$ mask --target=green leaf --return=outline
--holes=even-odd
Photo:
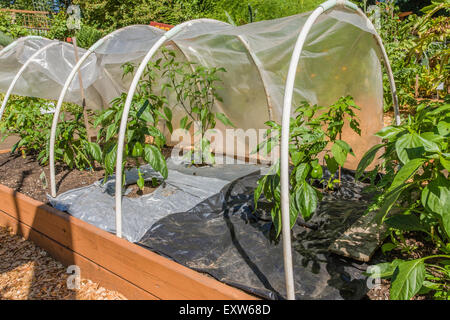
[[[419,231],[428,232],[428,230],[421,224],[420,220],[416,215],[412,214],[405,215],[403,214],[398,214],[392,216],[385,220],[385,224],[390,227],[403,231]]]
[[[112,174],[114,171],[117,153],[117,144],[116,144],[111,148],[109,149],[105,156],[105,169],[107,173]]]
[[[375,134],[375,136],[377,136],[383,139],[390,140],[395,137],[400,133],[405,131],[405,129],[400,127],[392,126],[387,126],[389,127],[385,127]]]
[[[391,251],[396,248],[396,245],[392,243],[386,243],[382,245],[381,249],[383,254],[385,254],[387,252]]]
[[[427,209],[438,214],[442,215],[450,210],[450,205],[449,201],[450,197],[450,193],[449,186],[450,188],[450,183],[440,172],[436,179],[432,180],[423,190],[421,196],[421,201],[423,206]]]
[[[149,100],[145,100],[142,105],[138,111],[136,115],[137,118],[141,118],[141,116],[144,112],[145,111],[147,110],[148,111],[147,107],[149,106]]]
[[[410,186],[409,184],[405,184],[397,187],[393,190],[385,195],[385,198],[381,206],[381,207],[376,214],[373,220],[377,222],[380,223],[389,212],[398,199],[401,194],[406,188]]]
[[[448,237],[450,238],[450,214],[447,210],[447,212],[443,214],[442,218],[444,227]],[[449,249],[450,247],[448,243],[447,245],[447,249]]]
[[[336,140],[331,149],[333,155],[337,163],[341,166],[343,166],[346,160],[347,156],[347,155],[351,150],[350,146],[345,142],[341,140]]]
[[[296,203],[297,207],[305,220],[305,221],[309,220],[309,219],[316,209],[318,202],[318,197],[316,192],[314,188],[310,186],[307,182],[303,182],[297,190],[295,196]]]
[[[228,126],[235,127],[233,123],[227,118],[225,114],[221,113],[216,113],[215,115],[218,120],[222,122],[225,126]]]
[[[435,153],[439,153],[440,151],[439,145],[436,143],[427,139],[422,135],[418,135],[421,140],[424,147],[425,151]]]
[[[10,154],[11,152],[11,154],[15,152],[18,147],[20,141],[19,141],[15,143],[11,149]]]
[[[279,206],[274,206],[271,210],[271,216],[276,233],[277,238],[281,232],[282,222],[281,217],[281,213],[278,207]]]
[[[440,156],[440,158],[439,156],[440,162],[444,168],[448,171],[450,171],[450,160],[449,160],[444,157]]]
[[[375,157],[378,150],[385,146],[385,144],[379,144],[374,146],[365,153],[358,165],[355,176],[357,180],[358,179],[362,176],[367,167],[372,163]]]
[[[165,122],[168,129],[170,133],[173,133],[173,127],[171,122],[167,121]]]
[[[149,109],[145,109],[142,114],[139,118],[148,123],[154,124],[155,121],[154,118]]]
[[[297,207],[295,201],[296,203],[295,197],[290,197],[290,212],[289,210],[290,218],[290,228],[292,229],[294,226],[297,220],[299,213],[299,211]]]
[[[401,137],[396,141],[395,146],[398,157],[403,164],[405,164],[412,159],[419,158],[423,157],[425,150],[423,143],[423,139],[419,138],[421,137],[415,133],[406,134]]]
[[[63,158],[64,162],[71,168],[73,168],[74,162],[74,155],[71,149],[69,148],[68,148],[64,151]]]
[[[307,177],[310,169],[310,167],[308,163],[301,163],[296,169],[296,182],[299,184],[303,183]]]
[[[106,135],[105,142],[108,142],[112,136],[114,136],[116,132],[116,126],[114,123],[112,124],[107,127],[107,131]]]
[[[105,120],[113,114],[114,114],[115,110],[109,109],[107,110],[98,116],[94,122],[94,127],[96,128],[101,122]]]
[[[395,271],[391,282],[390,297],[391,300],[410,300],[413,296],[417,294],[421,288],[425,279],[426,270],[425,269],[425,264],[422,259],[418,259],[400,263],[397,267]]]
[[[170,108],[166,107],[164,107],[164,112],[166,116],[168,121],[171,122],[172,120],[172,110]]]
[[[102,152],[102,151],[100,147],[97,143],[92,142],[88,142],[89,153],[97,162],[102,163],[102,157],[103,159]]]
[[[334,175],[337,171],[339,167],[339,165],[335,159],[336,158],[330,157],[327,153],[324,158],[326,162],[328,170],[330,171],[331,175]]]
[[[143,190],[145,185],[145,181],[141,173],[140,169],[138,169],[138,175],[139,177],[137,181],[137,184],[140,190]]]
[[[423,164],[426,160],[427,159],[422,159],[418,158],[420,159],[414,159],[408,162],[399,170],[395,176],[391,185],[388,190],[390,191],[394,189],[412,177]]]
[[[257,184],[257,188],[255,190],[254,195],[254,199],[255,211],[257,208],[257,204],[260,198],[267,180],[267,175],[266,175],[259,180],[258,180]]]
[[[422,205],[429,211],[433,212],[441,216],[444,226],[446,232],[450,237],[450,181],[447,179],[440,172],[436,179],[432,180],[422,191],[421,198]]]
[[[160,150],[156,146],[147,144],[144,148],[144,158],[146,162],[150,164],[153,169],[158,172],[160,172],[164,179],[167,179],[168,174],[167,165],[165,160]]]
[[[294,165],[296,166],[300,163],[304,156],[304,152],[300,152],[295,150],[294,152],[291,152],[291,158],[293,162]]]
[[[395,270],[400,263],[402,263],[402,260],[398,259],[393,260],[395,261],[390,262],[382,263],[368,267],[367,271],[363,274],[370,276],[372,278],[388,278],[393,276]]]
[[[188,116],[184,116],[180,121],[180,128],[182,129],[186,129],[187,122],[188,120]]]
[[[146,128],[146,133],[149,135],[154,137],[155,138],[159,139],[163,142],[165,142],[165,137],[159,129],[155,127],[151,126],[150,126]]]
[[[450,123],[446,121],[440,121],[437,125],[437,129],[440,135],[446,137],[450,136]]]

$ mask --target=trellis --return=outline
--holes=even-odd
[[[40,34],[46,34],[50,29],[50,12],[46,11],[32,11],[28,10],[6,9],[0,9],[3,12],[9,13],[11,17],[11,24],[17,24],[35,33]]]

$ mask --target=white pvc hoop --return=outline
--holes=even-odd
[[[22,37],[11,43],[5,47],[0,51],[0,55],[1,55],[10,50],[16,46],[18,42],[27,40],[28,39],[32,40],[33,39],[41,40],[46,38],[44,38],[40,36],[24,36],[26,37]]]
[[[289,180],[289,136],[290,120],[292,100],[295,78],[300,57],[307,35],[317,19],[321,14],[337,6],[346,7],[355,11],[369,21],[370,25],[370,21],[361,11],[357,6],[350,2],[345,0],[330,0],[317,7],[308,18],[298,37],[291,59],[286,83],[283,108],[282,123],[280,164],[281,168],[280,176],[281,192],[282,233],[283,239],[283,246],[285,273],[287,296],[289,300],[295,299],[295,294],[293,277],[292,256],[291,239],[290,235]],[[396,94],[395,83],[389,61],[380,37],[373,28],[378,46],[380,47],[389,77],[396,115],[396,121],[399,125],[398,103]]]
[[[32,61],[43,52],[47,50],[49,48],[58,44],[60,44],[60,42],[51,42],[38,50],[30,56],[30,57],[22,66],[16,74],[11,83],[8,89],[2,102],[2,104],[0,108],[0,122],[1,120],[4,112],[6,108],[7,103],[12,92],[17,82],[23,73]]]
[[[124,143],[127,124],[128,122],[128,116],[135,91],[144,70],[150,60],[156,52],[165,42],[173,37],[181,31],[185,26],[189,26],[193,23],[190,21],[178,25],[164,34],[151,48],[141,62],[136,72],[129,89],[122,114],[118,140],[116,160],[115,188],[116,218],[116,236],[122,238],[122,192],[123,172],[122,167]]]
[[[108,39],[124,29],[132,27],[134,26],[129,26],[124,28],[117,30],[107,35],[99,40],[90,47],[81,58],[73,68],[66,81],[60,94],[55,111],[52,124],[50,140],[50,155],[49,159],[50,165],[50,189],[52,197],[56,197],[56,187],[55,170],[54,147],[55,142],[56,138],[56,131],[60,112],[66,93],[76,74],[86,59],[99,47]],[[164,32],[157,28],[150,26],[147,27],[159,33],[163,34]]]
[[[119,134],[118,146],[116,160],[116,185],[115,189],[116,217],[116,236],[122,237],[122,194],[123,172],[122,167],[124,143],[129,111],[134,94],[140,78],[145,69],[146,66],[156,52],[166,41],[170,40],[184,28],[189,26],[197,20],[193,20],[178,25],[169,31],[157,42],[153,46],[142,61],[136,72],[129,90],[122,115],[121,124]],[[259,61],[255,55],[252,52],[248,44],[244,38],[240,36],[237,37],[249,54],[255,66],[256,67],[266,94],[268,107],[269,118],[272,119],[272,105],[265,81],[262,72]],[[187,56],[182,49],[174,42],[175,46],[179,49],[184,56],[189,61]],[[198,19],[198,20],[207,21],[220,22],[212,19]]]
[[[290,227],[289,204],[289,155],[288,151],[290,131],[289,133],[292,98],[296,73],[303,45],[310,30],[316,20],[324,11],[323,7],[318,7],[308,18],[300,33],[294,49],[290,63],[286,84],[285,91],[282,118],[281,147],[280,172],[281,196],[282,229],[284,264],[287,297],[290,301],[295,299],[295,295],[293,275],[292,256]]]

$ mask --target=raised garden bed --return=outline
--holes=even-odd
[[[44,186],[41,176],[42,172],[48,174],[47,168],[39,166],[30,156],[25,158],[20,155],[2,154],[0,158],[0,182],[8,186],[0,196],[6,199],[3,194],[8,195],[9,199],[0,209],[3,216],[0,225],[12,226],[16,232],[23,234],[48,251],[66,265],[76,264],[81,267],[82,275],[100,283],[108,289],[108,284],[128,298],[196,298],[200,299],[215,298],[251,298],[252,296],[191,270],[150,251],[161,253],[190,268],[211,274],[217,279],[267,298],[277,298],[272,294],[283,294],[283,282],[276,271],[283,259],[278,259],[277,240],[273,245],[265,244],[265,233],[255,232],[254,228],[264,230],[270,225],[270,218],[260,217],[261,219],[249,216],[250,225],[240,225],[239,208],[249,213],[250,207],[240,200],[248,196],[253,199],[251,188],[234,200],[221,192],[218,197],[225,197],[225,206],[232,210],[221,219],[220,207],[213,206],[205,210],[220,215],[210,222],[204,221],[194,213],[179,213],[160,221],[158,230],[166,230],[168,226],[181,224],[181,228],[192,231],[188,234],[182,230],[174,231],[177,236],[169,240],[170,244],[168,249],[159,239],[168,239],[165,235],[151,232],[139,242],[144,248],[117,237],[86,222],[46,205],[48,188]],[[57,171],[57,181],[61,192],[80,187],[85,187],[94,181],[102,178],[103,171],[78,171],[60,167]],[[314,234],[309,235],[308,228],[297,227],[294,232],[298,241],[311,241],[311,249],[319,255],[331,240],[327,235],[324,239],[324,244],[316,243]],[[193,275],[200,276],[201,280],[220,285],[226,292],[217,293],[190,283]],[[275,287],[271,289],[264,284],[254,283],[256,290],[252,291],[252,285],[244,279],[254,277],[259,269]],[[214,261],[216,254],[227,256],[235,262],[231,265],[241,268],[242,279],[232,276],[237,273],[219,261]],[[324,204],[323,217],[318,217],[317,223],[326,229],[330,227],[326,224],[329,205]],[[298,264],[301,280],[305,271],[308,275],[307,283],[314,285],[319,280]],[[334,292],[335,283],[324,293],[320,293],[320,297],[346,298]],[[210,239],[202,224],[215,225],[216,236]],[[166,279],[187,284],[188,296],[178,284],[165,283]],[[330,276],[340,283],[338,287],[345,284],[338,280],[340,270],[330,271]],[[202,232],[206,232],[201,238],[204,248],[198,248],[193,244]],[[167,263],[177,271],[169,271],[158,264]],[[340,219],[339,215],[347,209],[338,208],[334,219]],[[188,246],[175,251],[169,248],[176,248],[176,243]],[[170,275],[170,272],[183,273],[181,277]],[[178,256],[176,252],[183,253],[186,249],[189,254]],[[229,232],[233,233],[235,238],[228,240]],[[242,261],[236,258],[236,254],[245,257]],[[213,271],[216,267],[222,271],[218,274]],[[349,267],[353,278],[355,270]],[[40,200],[30,199],[21,193]],[[142,280],[142,274],[150,279]],[[248,260],[256,262],[248,265]],[[175,223],[170,223],[171,219],[175,219]],[[265,257],[268,251],[271,257]],[[155,271],[155,262],[159,271]],[[188,280],[184,279],[188,271]],[[247,233],[251,238],[245,239]],[[211,204],[217,201],[209,200]],[[361,298],[361,292],[356,295]],[[202,261],[206,264],[202,268]],[[208,269],[208,265],[215,267]],[[310,291],[305,297],[309,297]]]
[[[65,265],[78,265],[81,269],[82,276],[97,282],[106,288],[115,290],[121,293],[129,299],[255,299],[252,296],[190,269],[182,266],[177,263],[111,234],[38,201],[3,185],[0,185],[0,225],[12,228],[14,232],[22,235],[27,239],[31,240]]]

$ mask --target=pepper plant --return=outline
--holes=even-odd
[[[172,111],[167,105],[167,99],[154,93],[156,82],[157,72],[161,70],[161,58],[155,62],[151,62],[147,65],[142,78],[139,82],[133,99],[128,117],[123,162],[123,167],[131,165],[130,160],[134,162],[137,166],[139,178],[137,182],[138,187],[143,190],[145,182],[140,167],[143,162],[147,163],[166,180],[168,174],[166,162],[161,150],[165,143],[165,138],[163,134],[157,127],[160,120],[164,121],[171,132],[172,130],[171,122],[172,118]],[[127,95],[123,93],[121,96],[113,100],[111,107],[99,114],[94,121],[94,127],[101,126],[97,136],[97,142],[92,144],[95,158],[105,168],[105,180],[114,173],[117,150],[118,136],[120,128],[120,123]],[[127,62],[123,67],[123,76],[134,72],[135,66]]]
[[[348,154],[355,155],[348,143],[338,138],[342,131],[346,119],[352,129],[360,135],[358,118],[353,110],[360,110],[351,97],[341,97],[336,103],[326,108],[304,102],[295,110],[296,117],[290,120],[289,154],[292,166],[290,173],[290,227],[293,227],[299,215],[306,221],[311,218],[322,196],[317,186],[321,186],[325,189],[332,189],[339,180],[334,177],[340,166],[344,165]],[[269,173],[260,179],[254,194],[255,211],[259,200],[262,194],[272,205],[271,214],[277,237],[281,230],[280,175],[279,161],[277,161],[271,168]],[[274,146],[279,145],[281,133],[281,125],[269,120],[266,124],[270,127],[265,134],[266,140],[259,144],[256,151],[262,150],[266,153],[270,153]],[[329,179],[323,178],[323,169],[319,162],[321,153],[331,174]]]
[[[21,150],[23,155],[28,155],[39,152],[46,149],[46,137],[49,131],[52,115],[45,113],[47,108],[41,99],[25,97],[12,96],[9,101],[8,106],[4,114],[0,125],[1,127],[0,132],[2,135],[2,141],[8,137],[13,135],[19,137],[19,141],[13,145],[11,152],[13,153],[17,150]]]
[[[373,272],[372,276],[390,277],[392,282],[390,292],[391,299],[409,299],[418,293],[433,290],[438,297],[449,299],[450,281],[450,184],[447,173],[450,169],[450,152],[449,148],[450,126],[450,105],[448,99],[446,103],[425,101],[419,104],[414,115],[409,115],[401,126],[387,126],[375,135],[383,139],[383,143],[373,146],[362,158],[357,170],[357,178],[371,180],[370,191],[379,193],[369,210],[377,210],[376,219],[379,223],[384,223],[394,231],[390,238],[403,237],[403,233],[412,232],[423,233],[426,240],[434,246],[436,254],[413,260],[395,260],[394,262],[378,265],[380,272]],[[380,150],[382,163],[377,165],[371,172],[363,173],[368,165],[372,163]],[[400,241],[388,245],[387,250],[392,250]],[[385,173],[378,179],[380,172]]]
[[[94,164],[94,160],[92,150],[92,143],[88,141],[87,131],[83,119],[83,111],[81,107],[75,106],[76,111],[72,113],[62,112],[60,118],[56,131],[55,150],[55,160],[64,162],[70,169],[76,168],[80,170],[88,169],[93,170]],[[39,154],[37,158],[42,164],[48,163],[49,153],[50,129],[46,136],[47,145]]]
[[[162,76],[167,78],[167,82],[163,84],[163,92],[168,91],[174,92],[176,96],[176,106],[181,107],[186,115],[181,118],[179,125],[181,129],[189,130],[194,123],[194,139],[195,141],[194,150],[187,153],[186,158],[191,159],[194,152],[194,163],[214,163],[214,156],[211,151],[210,141],[204,134],[209,130],[215,128],[217,119],[227,126],[234,126],[230,120],[222,113],[212,111],[216,101],[224,101],[218,93],[220,80],[220,73],[227,71],[223,68],[209,68],[190,62],[177,61],[175,52],[164,48],[162,53],[165,60]]]
[[[0,125],[0,132],[3,136],[2,140],[9,136],[13,135],[19,137],[19,141],[13,145],[11,152],[13,153],[19,150],[23,156],[34,156],[43,165],[48,165],[50,132],[53,115],[54,102],[37,98],[12,96],[10,100],[7,109]],[[60,121],[57,127],[55,145],[55,161],[66,164],[70,168],[76,168],[82,170],[93,167],[93,159],[91,152],[90,144],[87,139],[86,128],[84,127],[82,107],[66,103],[63,106],[63,111],[60,116]]]

